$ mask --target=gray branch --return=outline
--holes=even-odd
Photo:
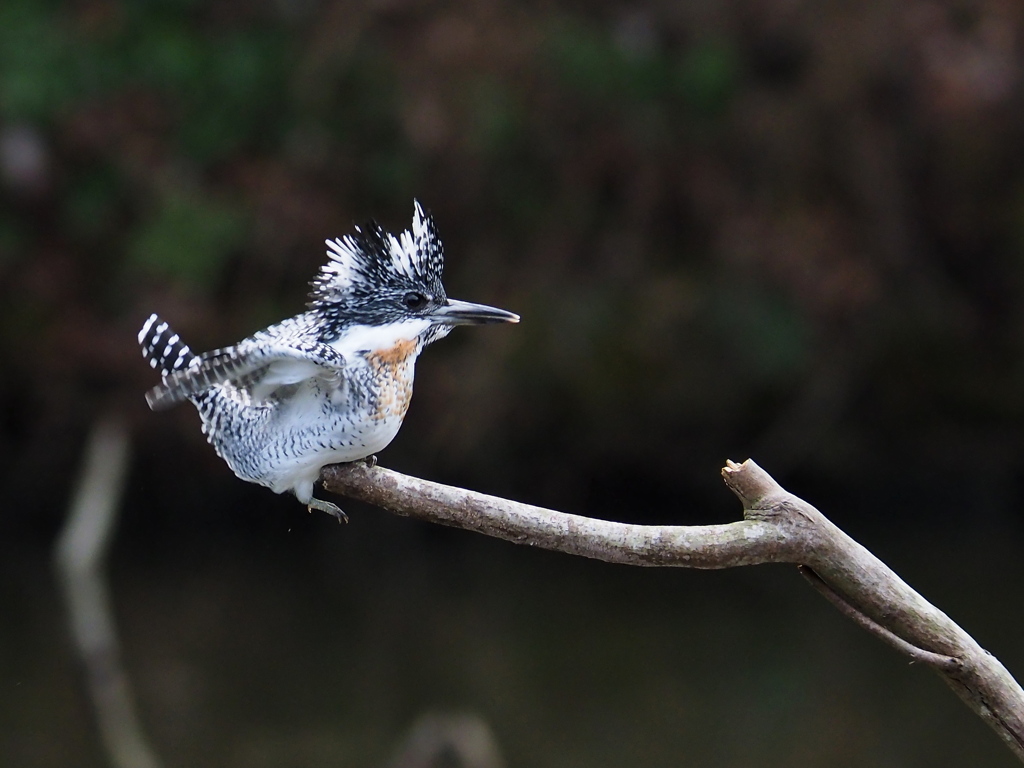
[[[145,737],[138,718],[128,675],[123,665],[105,569],[106,558],[116,525],[129,457],[129,438],[124,425],[117,419],[103,419],[95,425],[84,452],[82,468],[69,514],[55,547],[55,566],[63,589],[74,642],[83,663],[103,743],[111,763],[117,768],[158,768],[160,762]]]
[[[454,762],[466,768],[504,768],[504,763],[492,731],[482,718],[474,714],[456,714],[428,713],[417,719],[408,735],[389,764],[389,768],[430,768],[437,765],[448,765]]]
[[[743,520],[721,526],[650,526],[616,523],[563,513],[426,481],[362,463],[324,467],[321,478],[326,489],[408,517],[481,533],[516,543],[622,564],[713,569],[768,563],[796,563],[814,587],[847,616],[915,662],[932,667],[968,705],[991,726],[1024,763],[1024,691],[1003,665],[946,615],[923,598],[876,557],[833,524],[814,507],[786,491],[751,459],[739,465],[729,461],[721,474],[743,505]]]

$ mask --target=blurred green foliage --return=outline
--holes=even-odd
[[[210,286],[221,275],[226,256],[244,241],[245,219],[231,208],[214,200],[173,195],[161,201],[156,211],[139,226],[128,246],[128,262],[163,278],[180,281],[198,288]]]
[[[230,343],[301,308],[325,241],[374,216],[388,228],[407,226],[414,196],[435,213],[448,258],[449,292],[520,312],[517,327],[456,332],[419,363],[415,406],[382,464],[526,501],[632,521],[708,522],[717,509],[734,517],[717,470],[725,459],[751,456],[808,499],[862,527],[875,515],[889,535],[924,518],[929,532],[968,509],[982,563],[960,609],[1018,582],[1021,488],[1024,486],[1024,3],[885,0],[868,4],[713,3],[352,3],[333,0],[3,0],[0,2],[0,529],[50,540],[79,457],[80,435],[112,402],[132,418],[137,440],[129,498],[160,539],[169,530],[206,548],[210,573],[195,582],[176,545],[155,601],[145,579],[126,578],[166,710],[153,709],[167,743],[210,759],[208,740],[237,738],[241,751],[278,737],[282,764],[310,764],[275,722],[265,730],[260,716],[295,716],[282,696],[282,654],[299,667],[283,677],[300,700],[316,678],[321,730],[337,739],[338,691],[351,686],[352,717],[338,748],[384,742],[407,714],[395,702],[412,677],[432,696],[452,679],[405,660],[449,654],[473,700],[494,696],[500,721],[524,743],[522,764],[590,754],[609,764],[673,764],[641,753],[660,718],[666,755],[709,732],[716,760],[743,766],[761,760],[785,718],[784,764],[826,764],[855,753],[874,763],[937,765],[930,715],[916,731],[919,749],[871,741],[857,716],[819,692],[833,691],[834,671],[885,696],[893,682],[869,679],[843,646],[813,643],[821,654],[816,682],[800,677],[808,662],[717,653],[722,626],[735,626],[729,638],[785,626],[761,581],[744,582],[732,603],[707,598],[706,621],[691,624],[692,599],[650,588],[651,575],[610,596],[602,568],[575,581],[561,578],[578,562],[522,582],[520,551],[491,576],[497,590],[476,579],[481,565],[402,523],[357,547],[357,537],[318,542],[266,571],[265,550],[224,558],[244,527],[273,529],[289,503],[235,480],[206,447],[192,413],[148,414],[141,394],[155,383],[134,336],[155,310],[199,350]],[[23,669],[10,663],[8,708],[27,751],[50,739],[54,691],[71,695],[49,648],[26,708]],[[920,711],[916,692],[906,701],[886,695],[879,722]],[[38,765],[68,765],[94,746],[57,745]],[[703,689],[694,680],[692,656],[675,652],[681,637],[705,655]],[[358,664],[335,652],[360,627]],[[594,659],[605,672],[600,702],[588,687]],[[986,611],[1012,637],[1013,612]],[[30,590],[47,584],[48,570],[26,571]],[[733,739],[733,712],[757,713]],[[152,576],[151,549],[140,548],[139,572]],[[83,707],[65,701],[66,720],[84,721]],[[235,704],[230,728],[209,714]],[[268,615],[282,628],[259,645]],[[943,557],[942,578],[967,584]],[[22,538],[5,535],[21,568]],[[677,660],[667,691],[664,660]]]
[[[982,3],[967,16],[944,6],[872,5],[853,27],[839,9],[773,14],[749,2],[730,9],[652,3],[634,7],[348,6],[341,4],[86,0],[80,3],[11,0],[0,7],[0,140],[4,149],[0,213],[0,322],[20,349],[37,348],[46,366],[16,360],[0,385],[40,392],[42,421],[86,420],[90,408],[69,416],[57,382],[103,381],[116,397],[134,398],[150,382],[130,339],[139,320],[154,310],[181,315],[182,333],[224,344],[300,307],[324,240],[373,215],[392,228],[405,226],[414,196],[433,209],[449,249],[451,292],[520,310],[525,323],[508,334],[478,334],[431,352],[439,368],[419,388],[424,431],[396,444],[391,455],[431,472],[472,465],[483,443],[494,447],[489,484],[584,502],[609,459],[644,464],[657,487],[684,482],[708,490],[718,482],[688,458],[758,453],[773,469],[863,473],[890,456],[946,445],[943,462],[963,464],[964,433],[995,435],[1024,412],[1024,271],[1020,267],[1022,173],[1014,138],[1024,125],[1012,106],[1021,89],[1020,51],[988,30],[1021,28],[1019,15]],[[1003,487],[1014,487],[1024,453],[1000,446]],[[948,436],[938,443],[921,430],[924,423]],[[455,401],[472,417],[448,412]]]
[[[641,41],[639,49],[629,50],[614,40],[611,31],[592,22],[576,19],[566,19],[549,32],[551,54],[567,91],[590,99],[601,106],[624,109],[636,103],[661,100],[675,95],[672,59],[660,51],[652,51]]]
[[[67,106],[81,85],[76,74],[78,61],[72,39],[55,8],[32,0],[13,0],[0,6],[0,101],[6,119],[51,120],[56,112]]]
[[[585,98],[601,109],[629,111],[641,104],[671,105],[680,101],[696,116],[719,116],[740,86],[739,56],[730,40],[711,38],[694,42],[679,50],[667,50],[658,43],[656,30],[647,29],[643,20],[619,30],[618,40],[614,32],[591,21],[569,18],[552,26],[547,35],[551,58],[567,92]]]
[[[720,116],[728,107],[740,84],[740,56],[735,46],[726,39],[710,39],[692,46],[679,64],[675,74],[678,90],[695,115]]]

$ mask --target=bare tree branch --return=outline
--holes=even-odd
[[[428,713],[417,719],[408,735],[389,764],[387,768],[429,768],[456,763],[464,768],[504,768],[504,763],[493,734],[485,720],[474,714],[458,714]]]
[[[920,648],[902,639],[861,612],[830,587],[807,566],[798,565],[797,569],[809,583],[842,613],[867,631],[871,632],[900,652],[910,657],[913,661],[925,663],[946,671],[951,670],[960,665],[958,660],[952,657],[934,653]]]
[[[129,438],[125,426],[117,419],[101,419],[95,426],[84,451],[82,468],[68,517],[60,533],[54,552],[54,564],[64,591],[73,638],[84,666],[102,740],[112,765],[118,768],[158,768],[160,762],[145,737],[138,719],[129,679],[123,666],[105,570],[106,557],[116,524],[128,461]]]
[[[991,726],[1024,763],[1024,692],[1005,667],[948,617],[910,587],[874,555],[835,526],[815,508],[784,489],[751,459],[739,465],[729,461],[721,474],[744,506],[743,520],[721,526],[650,526],[623,524],[572,515],[426,481],[360,463],[325,467],[321,476],[325,489],[378,506],[397,514],[497,537],[512,542],[627,565],[692,567],[710,569],[769,563],[792,563],[803,567],[808,580],[846,615],[913,660],[933,668],[971,708]]]

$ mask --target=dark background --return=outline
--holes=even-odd
[[[349,527],[234,478],[204,442],[192,408],[152,415],[141,397],[155,382],[134,337],[149,312],[159,311],[197,351],[222,346],[300,310],[329,238],[373,216],[393,231],[409,226],[414,196],[433,211],[446,246],[448,294],[520,312],[522,325],[459,330],[421,357],[413,407],[401,435],[379,458],[389,468],[556,508],[637,523],[702,523],[735,520],[741,511],[718,477],[725,459],[753,458],[881,557],[1019,674],[1024,670],[1024,561],[1024,6],[1013,0],[826,2],[768,0],[560,3],[180,0],[51,2],[2,0],[0,33],[0,765],[97,766],[104,764],[50,568],[50,548],[67,508],[89,425],[112,409],[132,425],[132,469],[110,568],[115,608],[145,727],[168,766],[382,766],[420,713],[467,710],[487,719],[510,766],[1011,766],[1012,753],[936,679],[845,621],[784,566],[709,573],[618,568],[414,523],[348,502]]]

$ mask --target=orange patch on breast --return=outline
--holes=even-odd
[[[368,358],[372,366],[376,369],[380,367],[395,368],[405,365],[408,361],[410,356],[416,352],[417,344],[416,340],[407,340],[405,341],[400,341],[393,347],[389,349],[378,350],[369,354]]]
[[[374,420],[382,420],[392,416],[404,417],[411,401],[413,380],[413,361],[418,349],[417,340],[399,341],[390,349],[378,350],[369,354],[367,359],[374,373],[374,382],[377,398],[377,406],[373,415]]]

